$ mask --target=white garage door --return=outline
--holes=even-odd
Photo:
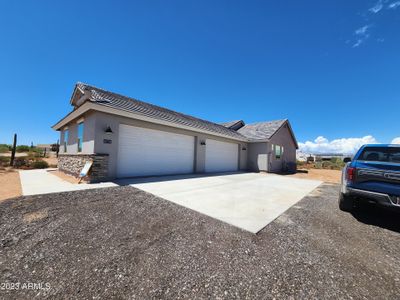
[[[206,139],[206,148],[205,171],[208,172],[219,172],[238,171],[238,144],[223,142],[210,139]]]
[[[126,177],[141,176],[156,175],[179,174],[192,173],[194,168],[194,137],[190,136],[149,129],[120,124],[119,129],[118,162],[117,163],[117,177]]]

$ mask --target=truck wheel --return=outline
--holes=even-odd
[[[354,200],[350,197],[342,193],[340,193],[339,200],[339,209],[343,211],[350,212],[354,209]]]

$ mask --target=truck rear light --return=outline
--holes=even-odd
[[[347,178],[346,176],[347,181],[351,182],[355,180],[356,170],[356,168],[352,167],[348,167],[347,170]]]

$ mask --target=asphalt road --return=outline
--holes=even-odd
[[[0,203],[0,298],[12,299],[55,298],[127,298],[132,299],[171,298],[199,299],[203,298],[280,299],[318,298],[345,299],[398,299],[400,292],[400,266],[398,259],[400,244],[400,215],[367,206],[354,215],[339,211],[337,207],[338,185],[323,185],[266,227],[257,236],[130,187],[121,187],[23,197]],[[12,282],[15,289],[10,290]]]

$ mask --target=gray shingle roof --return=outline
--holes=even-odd
[[[153,118],[174,123],[188,126],[194,128],[203,130],[237,139],[246,140],[246,137],[236,131],[219,124],[197,118],[148,103],[132,98],[121,95],[82,83],[77,83],[77,87],[83,91],[91,91],[91,101],[98,104],[118,109],[138,113]]]
[[[243,121],[241,120],[233,120],[235,121],[224,122],[219,124],[228,128],[229,128],[234,125],[237,124],[237,123]]]
[[[246,125],[238,130],[238,132],[252,141],[259,140],[263,140],[270,139],[275,132],[286,122],[287,122],[287,118],[283,120],[279,120],[249,124]]]

